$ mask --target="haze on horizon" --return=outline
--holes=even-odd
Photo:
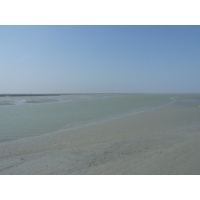
[[[200,41],[199,37],[200,33],[200,26],[97,26],[73,26],[65,25],[63,26],[0,26],[0,94],[17,93],[200,93]]]

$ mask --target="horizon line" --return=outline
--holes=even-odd
[[[92,92],[84,92],[80,93],[76,92],[78,93],[3,93],[1,94],[0,92],[0,97],[11,96],[52,96],[69,95],[74,95],[91,94],[200,94],[197,92],[192,92],[194,93],[190,92],[96,92],[98,93]]]

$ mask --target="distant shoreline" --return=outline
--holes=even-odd
[[[0,94],[0,97],[6,97],[21,96],[54,96],[69,95],[80,95],[85,94],[83,95],[88,94],[107,94],[105,93],[50,93],[48,94]]]
[[[127,92],[123,93],[122,92],[120,93],[121,92],[117,93],[106,93],[108,92],[103,93],[99,92],[101,93],[94,93],[90,92],[92,93],[40,93],[36,94],[38,93],[27,94],[29,93],[25,94],[27,93],[23,94],[24,93],[20,94],[21,93],[17,94],[0,94],[0,97],[10,97],[25,96],[54,96],[69,95],[84,95],[99,94],[167,94],[165,95],[170,94],[178,95],[185,94],[200,94],[200,93],[137,93],[139,92],[133,93],[125,93]]]

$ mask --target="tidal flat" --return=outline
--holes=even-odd
[[[200,174],[200,164],[199,160],[200,150],[200,100],[199,95],[194,94],[188,95],[170,95],[163,101],[151,102],[153,96],[146,96],[146,103],[139,101],[140,107],[129,107],[128,100],[124,96],[119,102],[119,96],[112,95],[112,97],[104,95],[100,97],[89,96],[66,102],[53,102],[45,104],[23,104],[16,107],[56,105],[62,104],[66,105],[71,102],[76,102],[75,107],[86,108],[82,115],[86,117],[85,113],[89,107],[99,105],[99,110],[97,109],[94,114],[101,113],[98,118],[94,119],[92,115],[84,121],[79,121],[72,126],[62,126],[55,130],[25,137],[15,138],[9,141],[0,143],[0,174],[30,174],[34,175],[39,174],[58,174],[62,175],[77,174],[85,174],[102,175],[106,174],[125,175],[157,175],[171,174],[191,175]],[[17,105],[13,105],[2,106],[1,115],[3,109],[13,107]],[[119,110],[119,105],[123,107],[116,113],[116,106]],[[107,104],[112,100],[116,105],[111,104]],[[81,114],[81,112],[77,112],[74,116]],[[102,112],[102,108],[105,108],[106,112]],[[121,103],[126,101],[126,106]],[[10,122],[15,119],[10,119]]]

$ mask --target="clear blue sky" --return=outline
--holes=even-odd
[[[0,26],[0,93],[61,93],[94,92],[123,92],[174,93],[178,92],[195,93],[200,93],[200,26],[60,26]]]

